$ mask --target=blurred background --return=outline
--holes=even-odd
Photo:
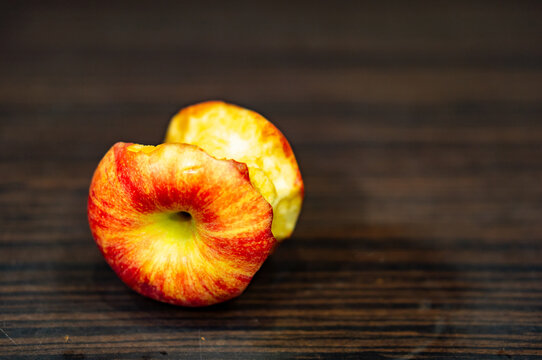
[[[0,228],[0,354],[47,358],[143,357],[264,358],[383,358],[408,356],[470,358],[534,358],[541,355],[542,310],[542,3],[534,1],[374,2],[340,1],[236,2],[131,2],[11,1],[0,4]],[[129,292],[108,268],[93,243],[86,220],[86,198],[92,173],[103,154],[117,141],[161,144],[170,117],[184,106],[210,99],[226,100],[260,112],[279,127],[293,146],[305,181],[306,201],[295,234],[269,259],[245,294],[237,300],[210,310],[190,311],[159,304]]]

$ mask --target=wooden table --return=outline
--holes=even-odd
[[[133,3],[33,2],[4,2],[0,14],[0,108],[1,130],[0,173],[0,358],[37,359],[367,359],[410,358],[455,359],[542,359],[542,7],[540,2],[360,3],[223,3],[138,5]],[[180,107],[206,99],[223,99],[258,110],[272,120],[289,137],[303,172],[307,199],[296,231],[263,266],[245,293],[236,300],[209,308],[187,309],[163,304],[141,297],[124,286],[102,259],[90,235],[86,215],[86,201],[91,175],[103,153],[116,141],[160,144],[169,119]]]

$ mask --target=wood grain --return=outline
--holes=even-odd
[[[3,3],[0,23],[0,357],[19,359],[488,359],[542,359],[542,27],[540,2],[388,2],[384,3],[224,2],[177,4],[38,2]],[[160,144],[170,116],[183,106],[206,99],[223,99],[258,110],[272,120],[289,137],[303,172],[307,199],[296,231],[263,266],[245,293],[236,300],[205,309],[184,309],[155,302],[129,291],[106,265],[92,240],[85,215],[89,180],[100,158],[115,141]]]

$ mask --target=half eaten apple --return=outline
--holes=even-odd
[[[196,105],[181,112],[171,123],[167,137],[169,143],[153,146],[117,142],[105,155],[95,171],[90,188],[88,202],[88,218],[92,234],[103,256],[122,281],[138,293],[160,301],[183,306],[207,306],[228,300],[241,294],[277,243],[277,239],[283,239],[291,234],[300,209],[303,195],[303,184],[291,148],[282,134],[266,120],[257,122],[245,121],[246,127],[232,125],[229,133],[224,133],[228,127],[224,120],[241,121],[240,116],[227,114],[229,105],[217,102]],[[282,178],[277,171],[281,169],[286,173]],[[208,126],[216,126],[214,131],[208,130]],[[233,111],[242,111],[246,110],[235,107]]]
[[[296,159],[290,145],[285,137],[272,123],[256,112],[230,104],[218,101],[210,101],[190,106],[182,110],[171,120],[166,136],[166,142],[187,143],[199,146],[208,153],[218,158],[231,159],[244,163],[248,166],[251,182],[260,192],[265,199],[272,205],[274,213],[272,229],[274,236],[280,241],[291,236],[297,221],[301,208],[304,192],[304,186]]]

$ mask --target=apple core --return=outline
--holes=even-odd
[[[183,109],[173,117],[169,125],[165,139],[166,143],[186,143],[198,146],[214,157],[221,159],[232,159],[246,164],[248,168],[251,182],[254,186],[271,205],[274,211],[272,230],[275,237],[280,241],[290,237],[294,229],[301,209],[304,193],[304,187],[298,165],[293,152],[285,136],[269,121],[261,115],[253,111],[234,105],[219,101],[209,101],[190,106]]]

